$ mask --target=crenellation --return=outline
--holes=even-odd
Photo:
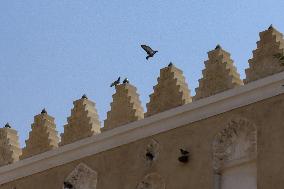
[[[49,115],[48,114],[44,108],[42,112],[34,117],[34,122],[31,126],[31,132],[29,133],[29,137],[26,141],[26,145],[27,146],[22,149],[22,154],[19,159],[23,159],[54,149],[58,147],[59,140],[58,133],[56,130],[56,126],[54,122],[55,118]]]
[[[160,70],[160,75],[157,80],[158,84],[157,85],[153,87],[154,91],[155,92],[150,95],[150,102],[146,104],[147,108],[147,112],[145,113],[145,117],[147,117],[155,114],[161,112],[168,110],[172,108],[180,106],[188,103],[191,102],[191,98],[189,89],[184,77],[183,74],[182,70],[179,69],[171,63],[170,64],[170,65]]]
[[[199,79],[199,87],[196,88],[196,94],[193,98],[194,100],[198,100],[224,91],[233,88],[237,86],[243,85],[243,83],[237,70],[233,63],[233,61],[230,57],[230,53],[226,52],[220,45],[217,45],[215,49],[208,52],[208,59],[204,63],[206,68],[202,70],[203,78]]]
[[[257,43],[257,47],[258,48],[253,51],[253,57],[247,62],[249,62],[249,66],[250,67],[245,70],[246,74],[246,79],[244,79],[244,83],[246,83],[251,82],[264,77],[284,71],[284,68],[283,63],[281,57],[283,57],[284,53],[284,43],[283,34],[278,31],[272,26],[266,30],[262,32],[260,32],[259,37],[260,35],[260,39]],[[279,55],[279,57],[276,56]]]
[[[19,160],[19,156],[21,155],[22,151],[20,148],[18,134],[17,136],[17,131],[11,128],[11,127],[8,123],[2,128],[0,128],[0,166],[2,166],[13,163]]]
[[[195,101],[238,87],[246,87],[242,85],[284,71],[284,43],[283,34],[278,31],[271,25],[267,30],[259,33],[260,39],[257,43],[257,48],[251,52],[253,56],[248,62],[250,67],[245,70],[246,74],[246,78],[242,81],[230,53],[226,51],[218,44],[213,50],[208,52],[208,60],[204,60],[205,69],[202,70],[203,77],[199,79],[199,85],[196,89],[196,95],[192,97],[182,70],[178,68],[172,63],[160,70],[160,74],[157,79],[157,83],[153,88],[153,93],[149,95],[150,99],[146,105],[147,109],[145,114],[136,87],[131,84],[126,78],[122,84],[115,84],[115,92],[112,96],[113,100],[110,104],[110,111],[107,112],[107,117],[104,121],[104,126],[102,129],[95,103],[85,95],[73,102],[74,107],[71,110],[71,114],[67,119],[67,124],[64,125],[64,132],[60,135],[61,139],[60,144],[57,130],[56,132],[55,118],[49,115],[44,108],[39,115],[34,116],[34,123],[32,123],[29,138],[25,141],[27,146],[20,150],[19,139],[16,131],[7,123],[0,131],[0,166],[8,165],[14,162],[46,152],[57,148],[95,135],[99,135],[102,131],[110,130],[151,116],[192,102],[192,98]],[[148,177],[143,180],[141,175],[141,182],[136,186],[139,188],[144,186],[144,182]],[[217,157],[217,160],[223,161],[222,157]],[[221,138],[218,144],[222,145]],[[65,180],[71,182],[69,177]],[[240,138],[244,135],[240,132]],[[156,153],[160,156],[162,156],[162,153]],[[163,187],[163,181],[159,184]],[[165,147],[161,145],[159,149]],[[160,180],[155,176],[156,180]],[[233,120],[232,123],[237,122]],[[221,134],[226,131],[225,129]],[[216,95],[213,99],[219,95]]]
[[[71,116],[68,117],[67,120],[68,123],[64,126],[64,133],[61,134],[61,139],[60,146],[64,145],[92,136],[101,132],[100,129],[100,124],[99,117],[97,111],[95,107],[95,103],[88,99],[86,95],[83,95],[82,98],[73,102],[74,107],[71,111]]]
[[[104,127],[101,129],[104,131],[123,125],[131,122],[139,120],[144,118],[144,111],[140,101],[139,98],[136,87],[128,83],[124,83],[124,84],[117,85],[115,86],[116,92],[112,97],[113,97],[113,102],[111,102],[111,110],[107,112],[107,118],[104,122]]]

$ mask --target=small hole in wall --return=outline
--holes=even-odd
[[[181,163],[187,163],[189,160],[189,151],[188,151],[184,149],[180,149],[180,155],[178,159]]]
[[[65,181],[67,182],[64,182],[64,189],[74,189],[73,185],[69,182]]]
[[[154,154],[150,152],[147,152],[146,155],[146,159],[150,161],[152,161],[154,158]]]

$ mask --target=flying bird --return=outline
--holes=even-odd
[[[147,61],[149,58],[154,56],[158,51],[153,50],[152,48],[146,45],[142,45],[140,46],[144,49],[148,56],[146,57]]]
[[[129,83],[128,77],[127,79],[126,77],[123,81],[123,84],[128,83]]]
[[[112,83],[111,83],[110,87],[117,86],[120,82],[120,77],[118,77],[118,79]]]

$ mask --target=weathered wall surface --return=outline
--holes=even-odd
[[[167,189],[186,189],[190,188],[209,189],[213,189],[212,144],[215,135],[222,130],[231,119],[236,118],[245,118],[256,125],[258,138],[257,174],[258,189],[282,189],[284,185],[284,125],[283,121],[284,109],[284,95],[283,94],[271,98],[215,116],[175,129],[125,145],[88,157],[23,178],[1,185],[0,189],[9,189],[13,188],[22,189],[32,189],[36,188],[45,189],[62,189],[64,180],[79,163],[84,163],[97,172],[98,176],[97,189],[135,189],[145,176],[151,173],[157,173],[163,178]],[[150,164],[145,155],[147,147],[154,141],[157,147],[154,152],[157,156]],[[191,154],[189,163],[184,164],[177,160],[180,155],[179,148],[189,150]]]

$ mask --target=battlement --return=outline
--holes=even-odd
[[[134,141],[133,137],[137,139],[175,128],[183,124],[185,113],[192,122],[222,112],[260,100],[280,93],[278,88],[274,86],[276,82],[278,86],[284,79],[284,74],[279,72],[284,71],[284,42],[283,35],[274,28],[270,26],[268,29],[260,33],[260,41],[257,42],[257,49],[253,51],[253,58],[249,60],[249,67],[246,71],[246,77],[243,82],[229,54],[218,44],[214,50],[208,52],[208,59],[204,63],[206,68],[202,71],[203,76],[199,81],[199,85],[196,89],[196,95],[191,97],[189,89],[181,70],[171,63],[166,67],[161,69],[157,85],[153,86],[154,91],[150,96],[149,104],[147,102],[147,110],[145,114],[140,101],[136,87],[129,83],[124,83],[116,86],[116,92],[113,96],[113,101],[111,104],[111,110],[107,113],[107,117],[104,121],[104,127],[101,128],[99,118],[94,103],[84,95],[81,99],[74,101],[74,107],[61,135],[61,142],[58,136],[54,122],[54,118],[44,110],[39,114],[34,117],[34,121],[29,137],[26,141],[26,146],[21,150],[19,146],[17,132],[12,128],[0,128],[0,149],[3,149],[0,155],[0,166],[4,166],[0,171],[0,176],[7,170],[12,169],[20,165],[13,165],[14,162],[23,161],[28,162],[31,157],[35,160],[44,160],[43,156],[47,154],[49,158],[58,153],[58,156],[63,156],[64,153],[71,149],[74,156],[68,155],[67,162],[83,157],[79,151],[78,144],[83,144],[85,151],[84,156],[100,152],[104,149],[109,149],[130,142]],[[260,86],[265,92],[263,96],[256,96],[252,101],[251,91],[257,92]],[[231,98],[231,106],[216,107],[215,103],[218,101],[224,102]],[[237,95],[249,96],[240,103],[240,99],[234,99],[232,98]],[[102,144],[112,136],[117,143],[106,144]],[[122,141],[120,137],[124,135],[127,132],[127,140]],[[3,177],[3,180],[0,179],[0,184],[10,180]],[[270,88],[264,88],[269,85],[273,86],[273,90],[269,91]],[[208,113],[201,116],[200,112],[201,110]],[[167,120],[167,123],[161,124],[160,120]],[[139,134],[144,124],[145,131]],[[172,120],[174,116],[179,116],[179,120],[176,119]],[[208,110],[204,109],[205,105],[208,105]],[[59,161],[55,166],[62,164]],[[195,117],[192,117],[195,110]],[[152,129],[147,130],[151,125]],[[156,124],[157,128],[153,129]]]

